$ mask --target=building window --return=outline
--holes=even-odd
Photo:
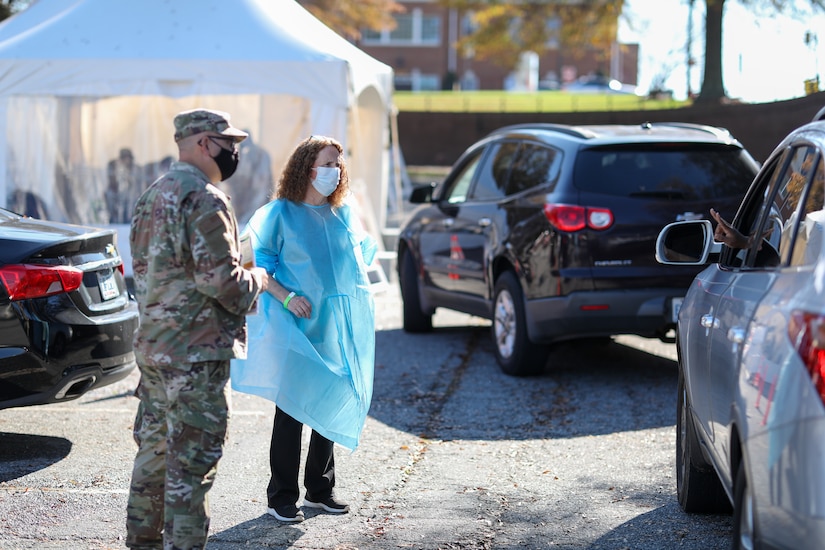
[[[413,16],[404,14],[406,15],[399,15],[395,17],[397,27],[390,32],[389,37],[389,43],[412,43],[414,39],[414,25]]]
[[[461,23],[461,30],[463,37],[474,33],[478,29],[479,25],[475,21],[474,16],[474,12],[467,12],[463,17]]]
[[[367,44],[367,43],[371,44],[380,43],[381,35],[381,31],[376,31],[369,29],[364,29],[361,34],[361,42]]]
[[[434,74],[429,74],[421,73],[419,70],[415,69],[409,73],[395,73],[394,86],[396,91],[436,91],[441,89],[439,76]]]
[[[549,49],[560,49],[561,20],[557,17],[552,17],[547,20],[546,25],[546,30],[548,39],[544,45]]]
[[[439,46],[440,40],[441,18],[437,15],[424,15],[420,9],[413,9],[412,13],[395,15],[396,27],[391,30],[376,31],[370,30],[363,30],[361,41],[362,45],[377,46],[383,45],[388,46],[410,45],[421,46]]]
[[[438,45],[440,42],[440,31],[441,19],[436,16],[423,16],[421,23],[421,44]]]

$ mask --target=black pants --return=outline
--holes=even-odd
[[[270,459],[271,477],[267,490],[268,506],[273,507],[297,503],[299,495],[298,477],[300,464],[303,425],[280,409],[276,408],[270,448]],[[323,500],[332,495],[335,482],[333,449],[334,443],[313,430],[311,436],[305,467],[304,483],[307,498],[315,502]]]

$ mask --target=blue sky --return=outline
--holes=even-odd
[[[768,16],[743,8],[737,0],[726,0],[723,33],[723,72],[728,96],[751,102],[760,102],[786,99],[804,95],[804,80],[820,74],[820,88],[825,90],[825,14],[821,13],[799,20],[788,15]],[[688,0],[626,0],[625,9],[633,22],[632,30],[623,20],[620,25],[619,41],[625,43],[639,43],[639,86],[642,91],[647,91],[652,80],[661,75],[667,75],[667,87],[673,90],[676,97],[684,98],[687,92],[687,73],[686,64],[687,50]],[[701,83],[704,48],[704,0],[695,0],[693,27],[693,57],[698,61],[691,71],[691,91],[698,92]],[[813,31],[817,37],[817,44],[805,44],[805,31]]]

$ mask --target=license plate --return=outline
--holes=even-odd
[[[679,297],[680,298],[671,298],[671,308],[672,320],[675,324],[678,320],[679,311],[683,302],[683,298]]]
[[[98,280],[102,298],[104,300],[109,300],[119,296],[120,292],[117,286],[113,271],[109,270],[108,272],[98,272]]]

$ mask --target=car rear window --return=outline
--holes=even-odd
[[[580,151],[577,157],[574,176],[574,187],[584,191],[612,195],[631,197],[679,200],[701,200],[743,196],[756,174],[758,167],[748,154],[738,147],[721,145],[663,144],[641,146],[637,144],[632,146],[588,149]]]

